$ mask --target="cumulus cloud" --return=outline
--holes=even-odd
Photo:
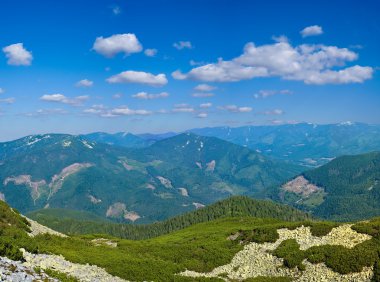
[[[0,88],[0,94],[3,94],[5,91],[3,88]]]
[[[32,53],[24,48],[23,43],[17,43],[5,47],[2,49],[8,59],[7,62],[9,65],[20,66],[27,66],[31,65],[33,58]]]
[[[214,95],[213,93],[207,92],[206,93],[204,92],[202,93],[193,93],[192,96],[196,98],[202,98],[213,97]]]
[[[152,86],[163,86],[167,84],[168,82],[165,74],[162,74],[154,75],[150,73],[139,71],[124,71],[107,79],[107,82],[112,83],[135,83],[146,84]]]
[[[89,99],[89,96],[85,95],[81,96],[77,96],[73,98],[69,98],[62,94],[46,94],[42,96],[41,95],[40,100],[44,101],[49,102],[61,103],[70,105],[75,106],[79,106]]]
[[[165,98],[169,97],[169,93],[165,92],[163,92],[156,94],[149,94],[145,92],[140,92],[133,95],[132,96],[133,98],[145,100],[150,100],[154,99]]]
[[[141,52],[143,48],[136,36],[137,35],[130,33],[125,34],[116,34],[106,38],[102,37],[97,37],[93,45],[93,49],[98,53],[106,57],[112,57],[119,53],[123,53],[128,56],[129,54]]]
[[[280,77],[286,80],[293,80],[302,81],[308,84],[324,84],[333,83],[337,84],[348,83],[360,83],[372,77],[373,68],[360,66],[358,65],[341,69],[336,69],[344,66],[348,63],[358,59],[358,54],[346,48],[339,48],[335,46],[315,45],[304,44],[294,47],[287,42],[278,42],[273,44],[257,46],[253,43],[246,44],[243,54],[229,61],[219,58],[216,63],[209,64],[194,68],[187,73],[183,73],[178,70],[172,73],[173,78],[181,80],[186,79],[209,82],[231,82],[251,79],[259,77]]]
[[[77,87],[89,87],[93,86],[94,82],[93,84],[93,81],[86,79],[85,79],[78,81],[76,84]]]
[[[93,105],[89,108],[83,110],[83,113],[88,114],[92,114],[107,118],[122,116],[145,116],[153,114],[153,112],[148,110],[142,109],[132,109],[127,106],[121,106],[114,108],[109,108],[105,106],[102,104],[96,104],[98,105]]]
[[[217,87],[206,84],[201,84],[197,85],[194,89],[194,90],[199,91],[206,92],[211,91],[217,89],[215,88]]]
[[[314,36],[323,34],[323,32],[322,27],[317,25],[312,25],[314,26],[309,26],[303,29],[300,33],[302,36],[303,37]]]
[[[190,41],[180,41],[175,43],[174,42],[173,47],[174,47],[179,50],[186,49],[192,49],[193,47]]]
[[[228,105],[224,106],[221,106],[217,109],[224,110],[234,113],[242,113],[251,112],[252,110],[252,108],[247,106],[239,107],[235,105]]]
[[[153,57],[157,54],[158,50],[156,49],[146,49],[144,52],[145,55],[149,57]]]
[[[201,108],[205,108],[203,109],[208,108],[212,107],[212,103],[202,103],[202,105],[201,103],[199,107]]]
[[[257,93],[254,94],[254,98],[258,99],[261,98],[265,98],[276,95],[292,95],[293,93],[293,92],[287,89],[283,89],[285,90],[261,90]]]

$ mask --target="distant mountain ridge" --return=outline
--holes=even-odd
[[[361,123],[347,122],[335,124],[320,124],[304,123],[281,125],[261,126],[225,127],[212,127],[191,129],[187,131],[198,135],[218,138],[236,144],[247,147],[253,150],[274,158],[293,163],[310,167],[314,167],[325,164],[334,158],[343,155],[351,155],[364,153],[372,151],[380,150],[380,125],[373,125]],[[162,134],[140,134],[132,136],[130,133],[105,134],[107,133],[85,135],[82,137],[87,138],[91,141],[100,142],[111,143],[115,145],[136,148],[146,147],[160,140],[180,134],[170,132]]]
[[[29,136],[12,142],[0,143],[0,198],[7,202],[24,213],[41,208],[59,208],[86,211],[101,217],[119,221],[147,223],[163,219],[207,205],[231,195],[253,195],[261,198],[267,188],[280,183],[302,171],[302,167],[294,166],[271,160],[246,148],[212,137],[203,137],[187,133],[156,142],[149,147],[139,148],[126,148],[87,140],[82,136],[75,136],[59,134],[52,134]]]

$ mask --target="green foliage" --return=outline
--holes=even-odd
[[[51,277],[55,278],[62,282],[79,282],[79,280],[72,276],[70,276],[64,273],[50,269],[45,269],[44,272]]]
[[[295,239],[289,239],[284,241],[274,250],[273,254],[276,256],[284,259],[284,265],[289,268],[299,267],[297,268],[303,271],[305,267],[302,263],[302,262],[305,258],[304,252],[299,249],[299,245]]]
[[[21,259],[18,248],[24,248],[31,252],[61,254],[69,261],[84,264],[89,263],[103,268],[111,274],[132,281],[219,281],[224,277],[214,278],[201,278],[197,279],[182,277],[176,274],[187,269],[200,272],[208,272],[218,266],[229,263],[236,253],[244,248],[239,239],[235,240],[228,240],[229,235],[239,233],[251,240],[259,242],[272,241],[276,240],[277,228],[286,228],[293,229],[301,225],[311,226],[318,234],[323,235],[333,227],[334,223],[306,221],[294,222],[288,222],[278,219],[243,217],[228,217],[191,225],[191,226],[165,235],[145,240],[129,240],[107,237],[118,243],[116,248],[96,246],[90,241],[103,235],[87,235],[64,238],[45,234],[32,238],[27,235],[23,221],[20,215],[11,211],[9,207],[3,204],[3,210],[7,217],[2,217],[2,222],[13,222],[18,223],[19,227],[6,224],[1,228],[0,245],[0,255],[4,255],[14,259]],[[379,274],[378,268],[380,249],[380,239],[375,237],[350,249],[340,246],[323,245],[313,247],[305,251],[300,250],[298,243],[294,240],[283,241],[273,252],[276,256],[283,258],[286,267],[303,269],[302,261],[306,259],[312,263],[324,263],[334,271],[343,274],[362,271],[363,267],[375,265],[373,281],[377,281]],[[356,228],[362,232],[366,231],[376,236],[380,223],[378,219],[369,222],[356,224]],[[259,277],[249,281],[290,281],[283,277]],[[59,273],[51,274],[65,281],[76,281]]]
[[[317,207],[314,211],[314,215],[333,220],[346,221],[363,219],[375,216],[380,215],[380,152],[371,153],[354,156],[346,156],[340,157],[321,167],[303,173],[306,179],[320,187],[323,187],[327,195],[324,202]]]
[[[302,210],[308,211],[317,217],[335,221],[351,221],[371,218],[380,215],[380,152],[374,152],[359,155],[339,157],[325,165],[302,173],[303,177],[323,190],[304,197],[298,194],[291,192],[286,192],[277,188],[270,189],[269,195],[273,200],[285,203],[290,204]]]
[[[271,242],[275,242],[279,237],[279,235],[275,226],[271,225],[272,226],[263,226],[257,227],[251,230],[244,230],[240,231],[240,235],[239,235],[238,239],[243,241],[246,242],[254,242],[258,243]]]
[[[376,238],[380,239],[380,217],[379,217],[372,219],[368,222],[359,222],[353,225],[352,228],[353,229],[361,233],[368,234]]]
[[[155,237],[175,231],[179,230],[197,223],[205,222],[225,217],[233,217],[250,216],[262,218],[272,218],[289,221],[298,221],[310,219],[310,216],[291,207],[274,203],[270,201],[256,200],[248,197],[240,196],[236,196],[217,202],[204,208],[177,216],[168,220],[148,225],[134,225],[118,224],[102,222],[93,222],[73,220],[64,216],[58,216],[55,211],[51,213],[50,210],[43,210],[29,214],[31,218],[36,220],[42,224],[64,233],[75,234],[87,234],[94,233],[107,234],[121,238],[136,239],[145,239]]]

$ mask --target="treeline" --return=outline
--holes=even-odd
[[[194,224],[213,220],[224,217],[238,217],[249,216],[261,218],[273,218],[286,221],[301,221],[311,219],[310,215],[288,206],[279,204],[265,200],[255,200],[251,198],[243,196],[234,196],[232,197],[215,203],[204,208],[177,216],[162,222],[144,225],[120,224],[104,222],[84,221],[69,219],[61,219],[42,212],[35,212],[30,216],[35,220],[48,227],[67,234],[106,234],[121,238],[136,240],[152,238],[185,228]]]

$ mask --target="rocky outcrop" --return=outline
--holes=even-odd
[[[167,189],[173,188],[172,184],[170,180],[161,176],[157,176],[157,178],[164,187],[169,188]]]
[[[60,233],[47,227],[42,225],[35,221],[25,217],[30,224],[30,228],[31,232],[27,234],[29,234],[32,237],[36,236],[40,234],[49,234],[62,237],[67,237],[67,235]]]
[[[76,173],[83,169],[93,166],[93,164],[87,163],[73,163],[73,164],[62,169],[60,173],[53,176],[49,186],[51,190],[49,196],[49,198],[61,188],[65,179],[66,178],[71,175]]]
[[[31,196],[33,200],[37,200],[40,196],[40,189],[41,187],[46,185],[47,184],[45,180],[36,181],[32,181],[32,176],[30,175],[21,175],[13,177],[8,177],[3,181],[4,186],[8,185],[8,183],[12,182],[16,185],[26,185],[30,190]]]
[[[50,277],[42,271],[37,273],[33,267],[28,267],[24,265],[19,261],[14,261],[4,257],[0,257],[0,281],[19,282],[35,282],[39,281],[50,282],[59,282],[59,280]]]
[[[128,211],[125,203],[118,202],[113,204],[107,209],[106,216],[112,218],[123,218],[127,220],[129,220],[133,222],[137,220],[142,217],[136,212],[132,211]]]
[[[43,269],[50,269],[61,272],[74,277],[83,282],[125,282],[126,280],[120,278],[109,274],[104,269],[94,265],[85,264],[85,265],[74,263],[68,261],[62,256],[42,254],[32,254],[21,249],[25,260],[24,266],[31,268],[37,267]]]
[[[208,273],[200,273],[192,271],[183,271],[180,275],[191,277],[216,277],[223,278],[226,282],[229,279],[236,279],[240,280],[260,276],[271,276],[275,277],[282,276],[287,276],[298,282],[315,281],[327,281],[345,282],[354,281],[359,282],[370,281],[373,274],[372,268],[366,267],[361,272],[342,275],[331,270],[323,264],[312,264],[305,260],[304,264],[306,268],[304,271],[300,271],[296,268],[293,269],[285,268],[283,264],[283,259],[277,257],[268,252],[275,250],[283,240],[294,239],[300,244],[300,249],[305,250],[313,246],[330,244],[335,245],[340,245],[351,248],[360,243],[371,238],[371,236],[365,234],[361,234],[351,229],[351,225],[343,225],[333,229],[328,235],[321,237],[317,237],[312,235],[309,227],[300,227],[294,230],[282,229],[278,229],[279,239],[274,243],[265,243],[261,244],[255,243],[251,243],[245,246],[244,249],[236,254],[230,263],[216,268]]]

